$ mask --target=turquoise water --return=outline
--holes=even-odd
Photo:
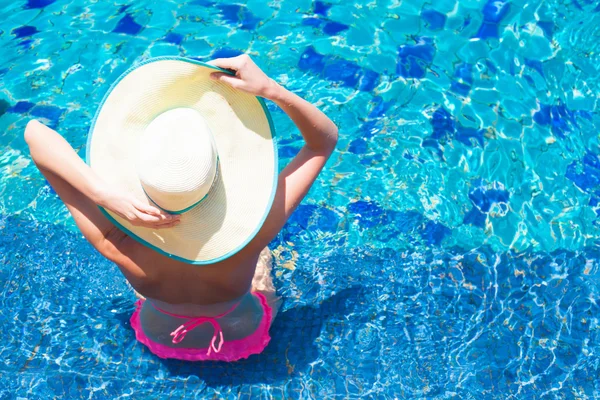
[[[243,5],[214,1],[116,3],[49,0],[32,0],[0,4],[0,250],[1,318],[5,328],[0,334],[0,397],[5,398],[247,398],[600,398],[599,252],[600,168],[597,115],[599,6],[591,1],[412,1],[329,2],[293,0],[251,1]],[[134,298],[115,266],[97,256],[77,232],[66,211],[29,158],[22,134],[27,120],[37,118],[60,131],[82,156],[91,119],[111,82],[132,65],[153,56],[180,55],[204,60],[247,52],[273,78],[320,107],[340,126],[339,147],[302,205],[271,246],[275,257],[276,284],[286,303],[272,330],[273,341],[263,354],[236,364],[196,364],[158,360],[136,341],[128,322]],[[295,155],[303,141],[289,119],[270,103],[279,141],[281,167]]]

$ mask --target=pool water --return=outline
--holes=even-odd
[[[546,1],[398,0],[365,1],[253,0],[241,4],[207,0],[121,3],[53,0],[24,0],[0,3],[0,322],[0,399],[94,398],[410,398],[463,399],[600,398],[600,225],[600,154],[598,128],[600,6],[589,0]],[[158,359],[136,340],[128,321],[135,297],[114,265],[98,256],[77,231],[66,210],[30,160],[22,135],[26,122],[34,117],[57,129],[83,155],[91,119],[110,84],[129,67],[153,56],[178,55],[204,60],[235,55],[247,51],[268,74],[330,115],[340,128],[339,146],[308,196],[271,246],[275,257],[276,286],[286,302],[272,329],[272,342],[262,354],[237,363],[191,363]],[[302,145],[301,137],[285,114],[269,103],[279,139],[280,167],[288,163]]]

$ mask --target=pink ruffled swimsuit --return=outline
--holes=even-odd
[[[225,313],[212,317],[191,317],[174,314],[161,309],[152,304],[160,312],[173,317],[187,320],[171,333],[172,343],[177,344],[183,340],[188,332],[205,323],[211,324],[214,330],[214,334],[208,348],[191,348],[171,347],[153,341],[144,333],[140,320],[140,313],[144,300],[137,300],[136,309],[130,319],[131,324],[136,334],[137,340],[147,346],[151,352],[161,358],[171,358],[190,361],[203,361],[207,360],[220,361],[235,361],[247,358],[251,355],[261,353],[270,341],[269,329],[272,316],[272,311],[263,294],[259,293],[252,293],[260,302],[263,311],[263,315],[258,327],[253,333],[243,339],[224,341],[223,332],[217,320],[235,310],[237,304]]]

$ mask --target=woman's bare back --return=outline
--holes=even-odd
[[[172,304],[187,303],[205,305],[224,302],[239,298],[251,290],[254,277],[261,252],[254,250],[251,244],[230,258],[213,264],[201,266],[185,263],[168,257],[140,244],[117,229],[113,234],[122,237],[119,241],[119,251],[130,256],[137,266],[144,270],[144,278],[138,282],[129,280],[136,291],[143,296],[160,300]],[[262,259],[270,258],[263,251]]]

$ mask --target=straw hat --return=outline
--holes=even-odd
[[[235,90],[223,83],[210,79],[210,73],[221,69],[198,61],[177,57],[160,57],[151,59],[128,70],[112,85],[98,109],[88,136],[87,163],[105,181],[147,203],[155,205],[169,212],[181,214],[181,223],[175,227],[159,230],[136,226],[108,210],[100,208],[114,224],[140,242],[172,258],[195,264],[209,264],[225,259],[243,248],[256,234],[262,225],[272,205],[277,183],[277,154],[271,117],[262,100],[249,94]]]

